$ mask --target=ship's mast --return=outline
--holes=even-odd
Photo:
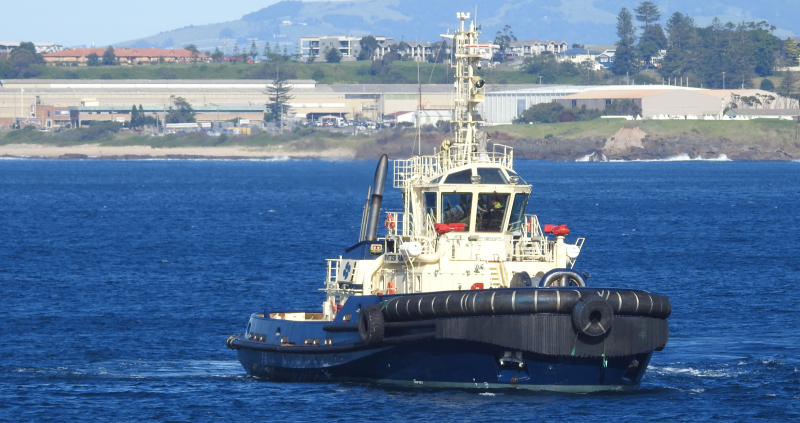
[[[469,20],[471,14],[458,12],[457,16],[460,20],[460,29],[451,35],[442,35],[444,37],[453,39],[455,66],[455,106],[453,123],[454,137],[450,153],[451,158],[463,164],[467,164],[471,162],[473,155],[472,153],[485,148],[477,141],[477,127],[484,122],[478,119],[477,105],[484,100],[484,80],[475,73],[482,57],[482,53],[478,38],[479,33],[474,20]],[[486,46],[490,52],[492,47]]]

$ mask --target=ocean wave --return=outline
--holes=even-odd
[[[609,162],[619,163],[624,162],[669,162],[692,161],[707,161],[711,162],[726,161],[733,161],[726,154],[722,154],[715,158],[703,158],[699,156],[695,158],[691,158],[687,153],[678,155],[662,159],[645,159],[625,160],[621,160],[617,159],[609,160]]]
[[[607,162],[608,160],[606,156],[602,153],[591,153],[592,154],[587,154],[587,155],[575,160],[577,162]]]
[[[217,378],[235,378],[244,376],[242,366],[236,361],[212,361],[186,360],[188,361],[127,362],[108,362],[86,367],[81,366],[69,367],[62,366],[45,368],[27,367],[20,367],[11,369],[12,372],[41,374],[50,377],[71,379],[78,378],[83,379],[95,377],[118,379],[149,379],[210,377]]]
[[[688,375],[696,377],[711,378],[728,378],[738,376],[737,372],[717,370],[710,369],[702,370],[689,367],[685,368],[675,367],[659,367],[655,368],[651,365],[650,371],[661,374],[670,375]]]

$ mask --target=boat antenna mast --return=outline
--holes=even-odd
[[[484,90],[485,82],[476,72],[487,51],[491,54],[491,45],[481,46],[478,39],[480,32],[477,28],[475,20],[470,20],[470,13],[457,12],[457,16],[460,20],[460,29],[453,34],[443,34],[442,37],[451,38],[454,50],[455,70],[455,106],[453,120],[454,139],[449,149],[449,158],[459,164],[470,164],[473,160],[473,153],[485,151],[485,146],[478,142],[478,125],[483,123],[478,113],[478,104],[484,101]]]

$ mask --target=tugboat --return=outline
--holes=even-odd
[[[537,215],[525,214],[532,186],[513,170],[513,149],[496,143],[490,149],[476,109],[484,97],[484,81],[475,72],[491,54],[491,45],[480,45],[476,26],[467,13],[459,13],[460,29],[450,36],[455,50],[455,98],[452,142],[445,141],[436,154],[394,161],[392,183],[402,194],[404,210],[381,213],[381,203],[389,164],[386,154],[380,159],[364,210],[359,242],[328,262],[321,312],[275,311],[251,314],[245,333],[232,336],[226,341],[250,376],[280,381],[303,382],[358,382],[443,388],[507,388],[577,392],[638,389],[654,351],[661,351],[668,341],[668,321],[672,306],[666,297],[638,290],[587,287],[585,275],[572,270],[584,242],[584,237],[567,244],[567,225],[540,225]],[[377,236],[381,219],[386,227],[385,236]]]

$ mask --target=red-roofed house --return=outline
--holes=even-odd
[[[194,60],[204,62],[210,61],[209,57],[202,54],[198,54],[195,59],[190,51],[183,49],[134,48],[117,48],[114,52],[120,64],[157,64],[162,58],[165,63],[189,63]],[[49,65],[66,64],[72,64],[76,63],[80,66],[86,66],[89,54],[95,53],[101,59],[106,50],[105,48],[74,48],[51,53],[43,54],[44,61]]]

